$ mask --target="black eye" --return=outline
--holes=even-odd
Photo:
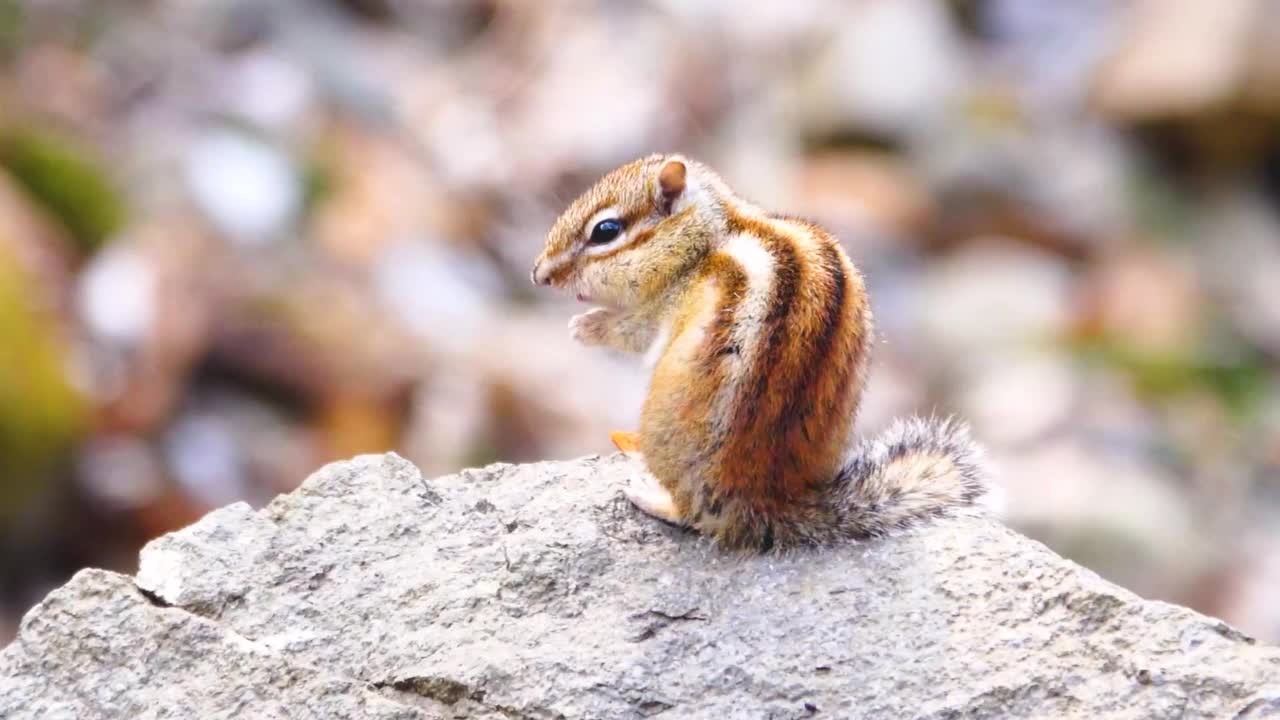
[[[589,240],[589,244],[602,244],[610,242],[618,237],[621,233],[623,229],[622,223],[618,220],[614,219],[605,219],[596,224],[591,233]]]

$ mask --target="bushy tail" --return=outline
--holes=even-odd
[[[880,436],[857,449],[839,472],[828,499],[833,511],[829,531],[838,539],[879,537],[942,517],[983,514],[981,502],[990,490],[990,480],[981,448],[970,439],[966,424],[949,419],[911,418],[897,421]]]

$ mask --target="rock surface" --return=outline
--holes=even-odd
[[[137,578],[87,569],[27,614],[17,640],[0,654],[0,718],[122,717],[709,718],[1263,717],[1280,713],[1280,648],[1260,646],[1227,625],[1177,606],[1142,600],[990,520],[954,520],[911,535],[822,552],[760,557],[724,553],[698,537],[643,517],[623,500],[619,487],[638,465],[619,456],[521,466],[497,465],[428,481],[397,455],[365,456],[328,466],[259,512],[234,504],[144,548]]]

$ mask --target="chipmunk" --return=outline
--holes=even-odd
[[[961,423],[915,418],[897,422],[878,439],[856,448],[851,431],[865,382],[874,329],[864,280],[834,237],[813,222],[767,212],[740,198],[707,166],[680,155],[651,155],[613,170],[569,206],[553,225],[531,273],[534,284],[573,289],[579,300],[600,305],[570,320],[571,335],[579,342],[644,355],[653,372],[637,433],[613,433],[620,450],[638,450],[650,472],[630,482],[627,498],[647,514],[709,535],[726,546],[756,548],[811,546],[879,536],[942,516],[976,513],[989,484],[980,453]]]

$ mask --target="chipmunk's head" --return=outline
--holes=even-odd
[[[652,155],[612,170],[567,208],[550,229],[544,249],[534,264],[531,276],[534,283],[572,289],[581,300],[617,308],[630,307],[658,296],[707,254],[721,210],[716,198],[722,185],[706,167],[678,155]]]

